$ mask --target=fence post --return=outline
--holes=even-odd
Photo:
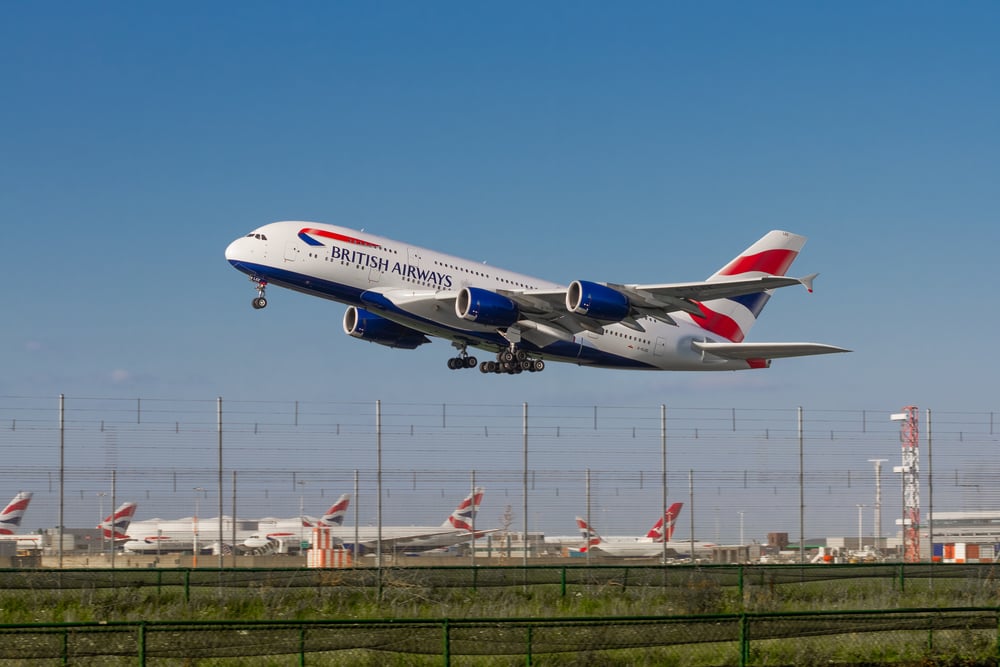
[[[900,592],[905,592],[905,573],[904,575],[905,567],[905,563],[900,562],[898,566],[899,577],[898,578],[899,584],[899,588]]]
[[[185,602],[190,602],[190,579],[191,569],[186,569],[184,575],[184,596]]]
[[[526,662],[525,664],[529,667],[532,665],[532,652],[533,630],[533,626],[529,624],[527,627],[527,637],[526,658]]]
[[[996,610],[997,612],[997,629],[996,648],[996,659],[1000,662],[1000,607]]]
[[[739,663],[740,667],[746,667],[750,656],[750,645],[749,620],[748,616],[745,612],[741,612],[739,616],[739,653],[740,651]]]
[[[140,667],[144,667],[146,664],[146,622],[142,621],[139,625],[138,632],[138,662]]]
[[[69,653],[68,644],[69,628],[64,628],[62,635],[62,661],[61,665],[69,665],[70,663],[68,653]]]
[[[300,625],[299,632],[299,663],[300,667],[305,667],[306,663],[305,657],[306,647],[306,629],[305,625]]]
[[[741,563],[738,567],[738,593],[740,601],[740,608],[741,610],[745,609],[744,576],[744,565]]]
[[[450,666],[450,638],[449,619],[445,617],[442,622],[443,630],[443,640],[442,651],[443,663],[445,667]]]
[[[561,578],[561,597],[565,598],[567,590],[566,589],[566,567],[562,566],[560,570]]]

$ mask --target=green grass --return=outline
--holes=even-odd
[[[420,578],[408,575],[405,581],[387,576],[381,593],[373,587],[347,585],[339,578],[317,587],[283,586],[264,579],[254,587],[193,586],[187,598],[182,587],[126,585],[112,588],[0,590],[0,624],[124,621],[273,621],[277,620],[482,619],[610,618],[774,612],[898,609],[902,608],[993,607],[1000,604],[1000,587],[990,579],[907,579],[904,589],[893,578],[862,578],[794,583],[745,582],[744,591],[713,579],[711,570],[693,572],[669,586],[630,584],[615,580],[600,584],[568,585],[564,596],[559,585],[548,584],[481,587],[437,587],[414,584]],[[996,665],[997,630],[956,629],[936,631],[892,631],[752,641],[750,665],[771,665]],[[534,665],[717,665],[738,663],[737,643],[729,642],[646,647],[637,644],[632,648],[600,651],[601,628],[566,636],[588,638],[581,650],[537,656]],[[309,655],[309,665],[440,665],[441,655],[355,649]],[[148,664],[191,664],[199,667],[241,665],[298,665],[296,654],[260,657],[200,658],[192,662],[151,659]],[[452,664],[483,666],[525,664],[524,654],[501,656],[455,656]],[[73,664],[135,664],[133,659],[105,657],[100,660],[78,659]]]

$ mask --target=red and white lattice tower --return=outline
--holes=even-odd
[[[899,470],[902,474],[903,496],[903,524],[902,528],[904,548],[904,562],[920,562],[920,507],[918,442],[919,444],[918,409],[915,405],[902,408],[904,412],[892,417],[901,421],[902,464]]]

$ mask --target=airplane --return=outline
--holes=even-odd
[[[798,279],[784,275],[803,247],[806,238],[786,231],[770,231],[702,283],[624,284],[577,279],[565,286],[354,229],[316,222],[284,221],[267,224],[231,242],[225,251],[226,260],[253,281],[257,294],[251,303],[256,310],[267,307],[266,288],[270,284],[346,304],[342,327],[349,336],[392,348],[412,349],[430,342],[429,336],[448,339],[459,355],[448,359],[449,369],[479,368],[482,373],[512,374],[543,371],[547,360],[600,368],[707,371],[767,368],[773,359],[850,351],[827,344],[800,342],[748,342],[744,340],[775,288],[801,284],[811,293],[816,273]],[[496,353],[496,360],[480,362],[467,351],[471,347]]]
[[[218,518],[198,518],[198,539],[195,538],[195,517],[173,520],[152,519],[134,523],[132,533],[138,537],[125,542],[123,550],[129,553],[164,553],[193,552],[196,544],[200,554],[214,550],[219,542],[218,527]],[[311,533],[306,529],[316,526],[338,526],[342,524],[350,502],[350,494],[343,494],[333,503],[322,517],[304,516],[287,519],[267,518],[252,520],[236,519],[236,536],[237,552],[243,547],[255,553],[270,551],[279,544],[279,539],[296,549],[300,549],[300,541],[307,541]],[[231,545],[233,524],[230,517],[223,517],[223,530],[222,543],[226,549]]]
[[[41,548],[41,534],[17,534],[16,532],[20,527],[25,512],[33,496],[33,492],[18,492],[0,513],[0,541],[15,541],[18,547],[27,548]]]
[[[420,552],[447,547],[466,542],[472,539],[472,523],[482,501],[484,493],[483,487],[475,487],[474,492],[465,497],[440,526],[382,526],[381,539],[382,548],[386,551]],[[378,538],[378,530],[376,526],[355,527],[341,527],[331,528],[331,539],[346,548],[358,553],[373,552],[377,550]],[[480,538],[497,530],[481,530],[477,526],[474,537]],[[357,531],[357,545],[354,544]]]
[[[14,535],[20,527],[23,516],[33,496],[33,492],[19,492],[14,497],[6,506],[0,514],[0,535]]]
[[[102,531],[103,538],[116,541],[126,540],[130,539],[126,532],[128,529],[137,508],[137,504],[133,502],[125,502],[116,510],[102,521],[97,527]]]
[[[678,502],[671,505],[665,513],[643,537],[618,537],[602,538],[582,517],[575,517],[585,544],[578,549],[579,553],[585,553],[589,550],[593,553],[613,557],[655,557],[663,555],[665,551],[671,554],[690,552],[690,542],[680,541],[670,541],[683,504]],[[710,551],[714,545],[702,542],[695,542],[695,553],[699,555]]]
[[[307,515],[294,519],[261,519],[258,523],[258,532],[241,542],[243,546],[259,552],[276,546],[278,539],[290,540],[295,539],[303,540],[311,536],[303,532],[302,528],[329,527],[337,527],[342,525],[350,502],[351,494],[345,493],[340,496],[329,508],[323,516],[318,518]]]

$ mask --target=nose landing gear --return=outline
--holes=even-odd
[[[265,290],[268,283],[264,280],[251,276],[250,279],[256,285],[257,295],[251,302],[254,309],[264,309],[267,305],[267,300],[265,296]]]

